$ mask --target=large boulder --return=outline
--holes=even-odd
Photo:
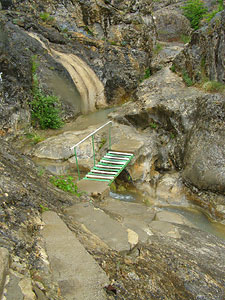
[[[209,24],[194,32],[192,36],[191,41],[184,49],[175,59],[173,63],[177,72],[181,73],[186,72],[193,81],[196,82],[207,79],[217,81],[224,83],[225,81],[225,64],[224,60],[225,52],[225,10],[216,15]]]
[[[185,180],[191,183],[200,189],[214,191],[225,195],[225,151],[224,147],[225,135],[225,108],[224,97],[218,94],[213,95],[208,95],[200,100],[198,104],[198,108],[195,123],[189,134],[185,151],[183,176]]]
[[[182,35],[186,35],[186,36],[190,35],[191,31],[190,23],[186,17],[178,10],[177,10],[172,7],[165,7],[165,8],[158,10],[154,13],[154,17],[157,30],[157,36],[158,40],[165,41],[176,41],[181,39]]]

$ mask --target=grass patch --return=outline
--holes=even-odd
[[[50,16],[51,15],[47,12],[41,12],[39,15],[40,19],[44,22],[53,22],[54,21],[54,17]]]
[[[225,91],[225,84],[215,81],[208,81],[204,83],[203,84],[202,86],[205,91],[210,92],[217,92],[221,93]]]
[[[163,45],[159,43],[157,43],[155,47],[154,46],[153,51],[154,55],[156,55],[163,49]]]
[[[73,194],[80,197],[81,193],[78,193],[78,189],[76,184],[75,183],[75,179],[71,176],[67,176],[62,175],[58,176],[54,176],[50,178],[50,182],[55,186],[60,189],[66,192],[68,192]]]
[[[188,87],[192,86],[193,84],[193,82],[186,71],[184,71],[183,70],[182,75],[183,80]]]
[[[34,145],[44,140],[45,138],[39,135],[38,133],[34,132],[29,132],[31,133],[27,133],[26,132],[25,137],[30,140],[30,143]]]
[[[180,36],[180,40],[183,41],[181,42],[185,44],[190,42],[191,38],[192,37],[183,34]]]

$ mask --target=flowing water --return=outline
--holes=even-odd
[[[201,209],[197,207],[190,204],[191,207],[187,208],[188,207],[176,206],[163,206],[157,207],[157,204],[155,204],[154,207],[161,211],[164,210],[173,212],[182,215],[189,221],[197,228],[201,230],[212,234],[216,236],[225,240],[225,225],[222,224],[217,222],[214,222],[203,213]],[[130,202],[141,203],[145,202],[143,197],[140,193],[131,191],[125,192],[114,192],[110,191],[110,197],[121,201]]]

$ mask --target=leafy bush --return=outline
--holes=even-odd
[[[188,0],[185,6],[182,7],[183,12],[184,16],[188,18],[191,24],[191,27],[196,30],[197,28],[198,30],[199,26],[200,22],[204,15],[208,10],[204,5],[204,2],[201,0]]]
[[[31,115],[34,122],[38,122],[39,125],[41,129],[51,128],[53,129],[60,128],[63,124],[63,122],[60,116],[61,106],[59,100],[56,96],[46,95],[43,93],[39,86],[39,84],[36,72],[37,68],[36,56],[35,55],[32,59],[32,74],[33,84],[32,89],[33,95],[33,99],[30,105],[31,107]]]
[[[71,176],[65,176],[61,175],[59,176],[55,176],[51,177],[50,182],[54,185],[60,189],[62,189],[64,191],[69,192],[78,196],[79,196],[82,194],[78,193],[78,189],[77,186],[74,182],[74,178]]]

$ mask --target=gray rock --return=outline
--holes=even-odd
[[[181,73],[185,71],[194,82],[198,82],[206,78],[224,83],[225,79],[225,66],[224,62],[225,50],[225,10],[216,15],[211,21],[208,25],[206,25],[193,33],[191,41],[178,56],[177,56],[174,61],[175,70]]]
[[[55,212],[48,211],[43,214],[43,220],[45,223],[42,233],[46,243],[46,249],[49,257],[54,279],[58,282],[63,298],[70,300],[92,299],[99,300],[105,300],[106,296],[103,290],[104,286],[108,285],[108,279],[105,273],[91,256],[80,243],[73,233],[69,230],[65,224],[58,216]]]
[[[130,250],[130,246],[128,242],[128,233],[126,228],[114,220],[100,209],[94,207],[93,205],[86,203],[85,204],[81,203],[73,206],[66,210],[66,214],[73,218],[74,221],[84,225],[89,231],[96,235],[106,244],[111,248],[118,251],[126,251]]]
[[[224,194],[225,192],[225,151],[224,147],[225,135],[225,114],[224,97],[218,94],[205,97],[198,103],[198,113],[196,117],[196,122],[191,131],[190,132],[187,144],[185,151],[183,176],[186,181],[191,183],[200,189],[210,190]]]
[[[181,39],[181,35],[190,35],[191,30],[190,23],[182,14],[182,13],[177,10],[174,10],[174,8],[166,8],[168,7],[158,10],[154,13],[156,27],[157,29],[158,40],[165,41],[178,41]]]
[[[167,222],[171,223],[187,225],[193,227],[194,227],[191,222],[190,222],[183,216],[179,214],[172,212],[166,211],[162,211],[157,213],[156,214],[155,219],[156,221]]]
[[[4,293],[7,300],[23,300],[24,298],[24,296],[22,292],[20,286],[19,288],[20,279],[22,278],[15,276],[17,275],[11,274],[10,274],[7,285],[6,285],[5,289],[5,293]]]
[[[9,266],[9,253],[7,249],[5,248],[0,248],[0,297],[1,297],[3,292],[6,278],[7,272],[8,274]]]

